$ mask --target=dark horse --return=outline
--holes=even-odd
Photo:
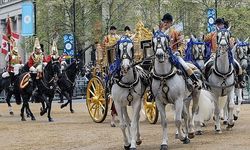
[[[84,54],[87,48],[83,50],[80,50],[77,57],[77,60],[72,63],[66,68],[61,77],[57,82],[58,86],[60,89],[60,94],[66,97],[68,101],[60,106],[63,108],[70,104],[70,109],[71,113],[74,113],[74,111],[72,107],[72,101],[73,91],[75,86],[75,82],[76,76],[79,74],[80,70],[82,74],[84,72],[83,67],[83,60]]]
[[[30,117],[31,115],[31,120],[35,120],[35,118],[29,107],[29,103],[28,103],[31,97],[35,92],[33,92],[34,90],[34,86],[35,82],[38,88],[37,91],[43,100],[42,105],[44,101],[46,103],[46,107],[44,106],[40,113],[42,115],[46,113],[48,110],[48,119],[51,123],[53,120],[50,115],[51,111],[52,100],[53,100],[56,89],[56,85],[57,77],[61,75],[60,68],[60,63],[57,61],[51,61],[45,66],[43,76],[41,79],[35,80],[29,80],[30,76],[30,74],[28,73],[24,73],[19,76],[17,80],[18,85],[20,93],[21,96],[23,100],[23,104],[21,110],[21,119],[22,121],[26,121],[25,117],[24,116],[24,109],[26,108],[29,113]],[[25,83],[24,79],[25,80],[27,81]]]
[[[9,109],[9,111],[10,115],[14,115],[13,111],[12,110],[12,106],[10,102],[10,100],[13,94],[15,96],[16,104],[20,105],[21,103],[21,97],[19,93],[19,90],[17,86],[14,86],[11,90],[10,85],[11,81],[10,77],[2,78],[2,72],[0,75],[0,93],[4,90],[6,94],[6,99],[5,99],[8,105]],[[26,65],[24,66],[20,69],[19,74],[14,77],[14,85],[16,85],[17,79],[19,75],[25,72],[28,72],[29,69],[27,68],[28,66]]]

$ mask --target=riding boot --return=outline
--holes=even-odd
[[[14,88],[14,87],[13,83],[14,85],[14,73],[10,72],[9,71],[10,77],[10,84],[9,88],[12,92]]]
[[[243,74],[239,74],[238,77],[238,84],[240,88],[245,88],[246,86],[245,80],[244,79],[244,75]]]
[[[199,85],[199,81],[194,73],[189,76],[191,79],[195,88],[199,89],[202,87]]]

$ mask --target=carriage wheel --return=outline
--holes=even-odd
[[[97,123],[100,123],[104,121],[107,115],[108,107],[108,102],[106,99],[106,95],[104,85],[102,81],[99,77],[95,76],[93,77],[92,77],[88,83],[87,87],[86,96],[86,103],[88,110],[89,113],[93,121]]]
[[[155,100],[153,99],[150,91],[148,90],[147,90],[144,95],[144,108],[146,117],[150,124],[156,124],[158,120],[159,112],[156,106]]]

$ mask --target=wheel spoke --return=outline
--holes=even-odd
[[[95,84],[94,86],[93,82],[91,82],[91,87],[92,87],[94,91],[96,91]]]
[[[88,89],[89,92],[94,96],[96,96],[94,92],[92,91],[90,90],[92,89]]]

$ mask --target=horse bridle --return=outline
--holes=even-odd
[[[157,38],[157,42],[155,46],[153,41],[152,39],[153,50],[156,55],[156,52],[158,48],[162,48],[165,53],[168,53],[167,47],[168,49],[168,45],[167,41],[169,41],[169,37],[166,35],[161,31],[156,31],[154,34],[153,40],[155,38]],[[161,42],[161,38],[163,37],[167,39],[163,41],[165,42],[163,43]]]
[[[218,31],[217,32],[217,45],[219,46],[224,36],[225,41],[226,39],[227,46],[230,46],[230,41],[229,43],[230,38],[229,40],[231,33],[226,29],[222,29]],[[220,38],[218,35],[218,33],[221,33],[222,34]],[[225,37],[225,35],[227,32],[229,36]]]
[[[236,50],[237,57],[238,57],[240,61],[244,59],[247,59],[247,52],[244,48],[243,51],[243,55],[241,58],[240,53],[240,47],[249,46],[249,43],[239,43],[238,45],[237,43]]]
[[[131,55],[133,56],[129,56],[127,49],[128,51],[128,44],[131,43],[133,44],[133,42],[129,39],[126,38],[120,41],[119,42],[118,47],[118,51],[119,57],[123,57],[119,59],[122,59],[120,60],[127,59],[128,59],[133,62],[134,54],[133,46],[131,49]],[[122,44],[122,51],[123,51],[122,55],[121,55],[120,51],[121,53],[120,46],[119,48],[120,44]]]
[[[193,58],[196,60],[203,60],[205,56],[204,57],[204,52],[202,48],[203,47],[201,46],[206,44],[203,42],[193,42],[192,51]],[[195,56],[196,52],[197,51],[195,51],[193,46],[196,45],[197,45],[198,49],[198,56],[196,57],[195,58],[196,54]]]

